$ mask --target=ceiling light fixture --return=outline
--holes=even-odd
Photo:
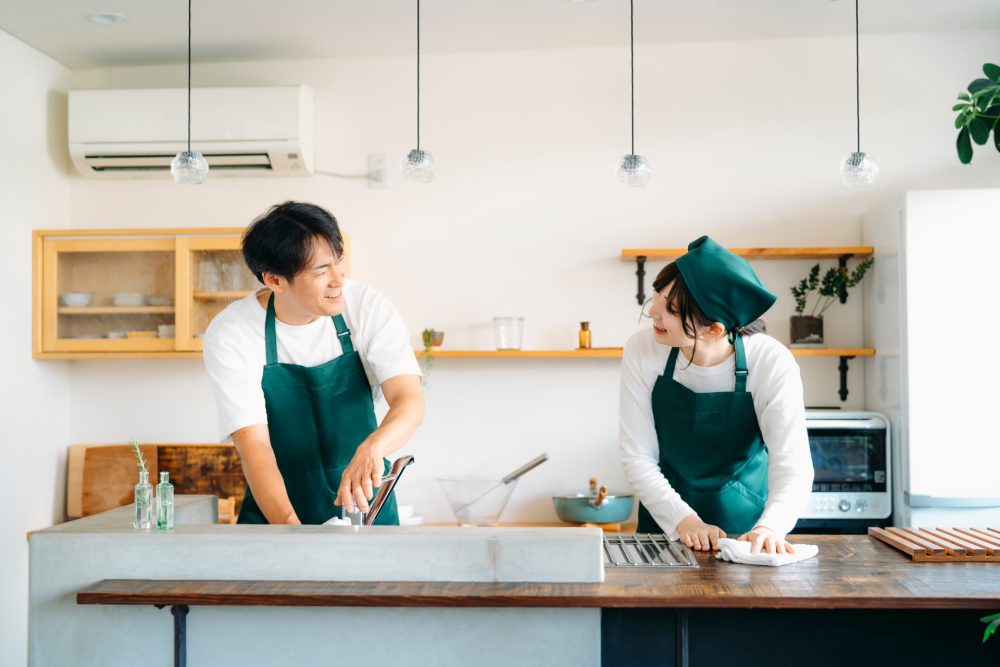
[[[417,84],[416,127],[416,148],[408,152],[407,156],[402,159],[400,163],[401,172],[404,177],[421,183],[429,183],[434,177],[434,161],[431,153],[420,148],[420,0],[416,0],[417,18],[416,22],[417,30],[417,75],[416,80]]]
[[[191,24],[191,4],[192,0],[188,0],[187,76],[187,150],[179,153],[174,157],[171,163],[171,173],[175,182],[179,184],[200,184],[204,182],[209,170],[209,165],[201,153],[191,150]]]
[[[127,21],[127,16],[121,14],[109,13],[95,13],[87,16],[87,19],[93,23],[101,25],[110,25],[119,24]]]
[[[840,166],[840,172],[843,183],[850,186],[859,185],[869,185],[873,183],[878,173],[879,168],[872,157],[861,151],[860,136],[860,65],[859,42],[859,9],[858,4],[859,0],[855,0],[855,35],[856,57],[856,119],[857,139],[856,150],[851,152],[844,157]]]
[[[635,89],[634,80],[634,0],[630,0],[630,72],[631,94],[631,152],[623,157],[616,167],[617,178],[620,183],[634,187],[643,187],[647,185],[651,176],[651,172],[644,157],[635,153],[635,126],[634,93]]]

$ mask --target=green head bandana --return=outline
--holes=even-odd
[[[728,330],[749,324],[757,319],[773,305],[777,297],[766,289],[747,261],[726,249],[707,236],[703,236],[688,245],[688,252],[675,261],[677,267],[695,301],[709,319],[722,323]]]

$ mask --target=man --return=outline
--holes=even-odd
[[[422,422],[424,409],[419,370],[403,320],[390,302],[375,290],[343,277],[343,240],[334,216],[313,204],[288,202],[275,206],[252,223],[243,237],[244,261],[266,288],[231,304],[211,321],[204,338],[204,358],[218,407],[222,435],[231,437],[239,453],[248,486],[239,516],[239,523],[322,524],[338,513],[333,505],[364,511],[390,465],[385,457],[403,446]],[[395,501],[391,496],[377,517],[376,524],[399,524]],[[374,403],[381,393],[390,408],[381,425],[376,422]]]

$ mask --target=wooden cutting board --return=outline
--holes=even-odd
[[[245,483],[238,455],[232,444],[149,444],[141,446],[150,474],[150,483],[156,485],[160,471],[168,471],[177,494],[211,494],[220,497],[220,516],[229,498],[234,498],[230,517],[234,521],[244,494]],[[79,518],[129,504],[133,501],[133,490],[138,478],[138,470],[134,454],[128,445],[113,444],[109,445],[72,445],[69,449],[66,511],[68,519]]]
[[[869,527],[868,534],[909,555],[914,562],[993,562],[1000,563],[1000,529],[988,527],[984,528],[927,528],[891,527],[883,529],[875,527]]]

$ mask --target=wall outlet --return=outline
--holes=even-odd
[[[374,188],[384,188],[388,187],[389,174],[388,161],[388,155],[383,153],[368,154],[368,186]]]

